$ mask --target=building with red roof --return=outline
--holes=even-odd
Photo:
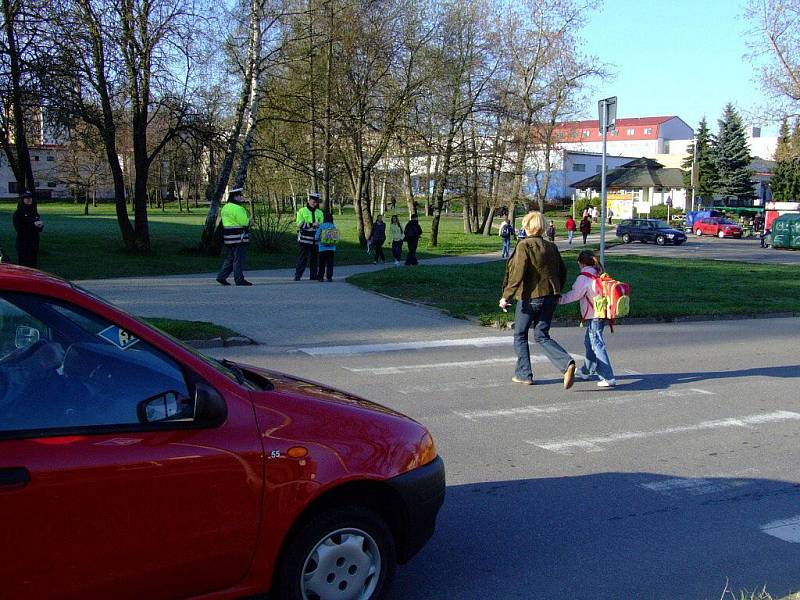
[[[607,153],[611,155],[648,156],[685,152],[686,140],[693,138],[693,129],[684,121],[676,116],[657,116],[653,117],[620,118],[616,120],[616,128],[607,136]],[[557,144],[564,149],[585,152],[602,152],[602,136],[599,132],[599,120],[568,121],[556,127],[555,133]],[[670,142],[680,142],[681,148],[670,148]]]

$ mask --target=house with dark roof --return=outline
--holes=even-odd
[[[607,197],[610,208],[618,218],[632,218],[635,207],[637,214],[649,214],[652,205],[667,204],[676,208],[686,209],[687,191],[684,185],[682,169],[676,168],[667,168],[655,160],[642,157],[607,171],[606,179]],[[599,196],[601,188],[601,175],[597,174],[573,183],[572,187],[580,191],[583,197]]]

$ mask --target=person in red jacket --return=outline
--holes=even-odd
[[[587,241],[587,237],[591,231],[591,221],[589,216],[584,216],[581,221],[579,227],[581,233],[583,237],[583,244],[585,245]]]
[[[572,215],[568,215],[565,224],[565,230],[567,231],[568,241],[569,244],[572,244],[574,233],[577,227],[577,225]]]

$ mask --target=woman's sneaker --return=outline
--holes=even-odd
[[[604,379],[600,379],[600,381],[598,381],[597,386],[603,388],[610,388],[615,387],[616,383],[615,379],[610,379],[608,380]]]
[[[579,379],[585,381],[587,381],[591,379],[592,375],[584,371],[583,367],[576,371],[575,376]]]

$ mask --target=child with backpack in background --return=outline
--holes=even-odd
[[[502,258],[507,258],[510,256],[511,248],[511,239],[514,234],[514,230],[508,218],[506,218],[501,225],[499,229],[499,235],[502,240]]]
[[[600,377],[597,386],[603,388],[610,388],[616,385],[614,374],[607,351],[603,335],[604,328],[610,322],[608,318],[603,318],[604,314],[597,315],[595,297],[599,295],[595,288],[595,281],[600,278],[603,268],[600,262],[590,250],[584,250],[579,253],[578,260],[580,271],[570,291],[560,297],[559,304],[567,304],[576,301],[580,301],[581,320],[586,326],[584,341],[585,349],[585,357],[583,366],[575,372],[579,379],[588,380],[594,375]]]
[[[315,236],[318,247],[318,270],[316,276],[317,281],[323,281],[326,277],[328,282],[332,281],[336,245],[339,238],[339,233],[333,222],[333,214],[328,212],[324,214],[323,222],[316,230]]]
[[[555,241],[556,231],[556,229],[553,220],[550,220],[546,232],[547,237],[551,243]]]

